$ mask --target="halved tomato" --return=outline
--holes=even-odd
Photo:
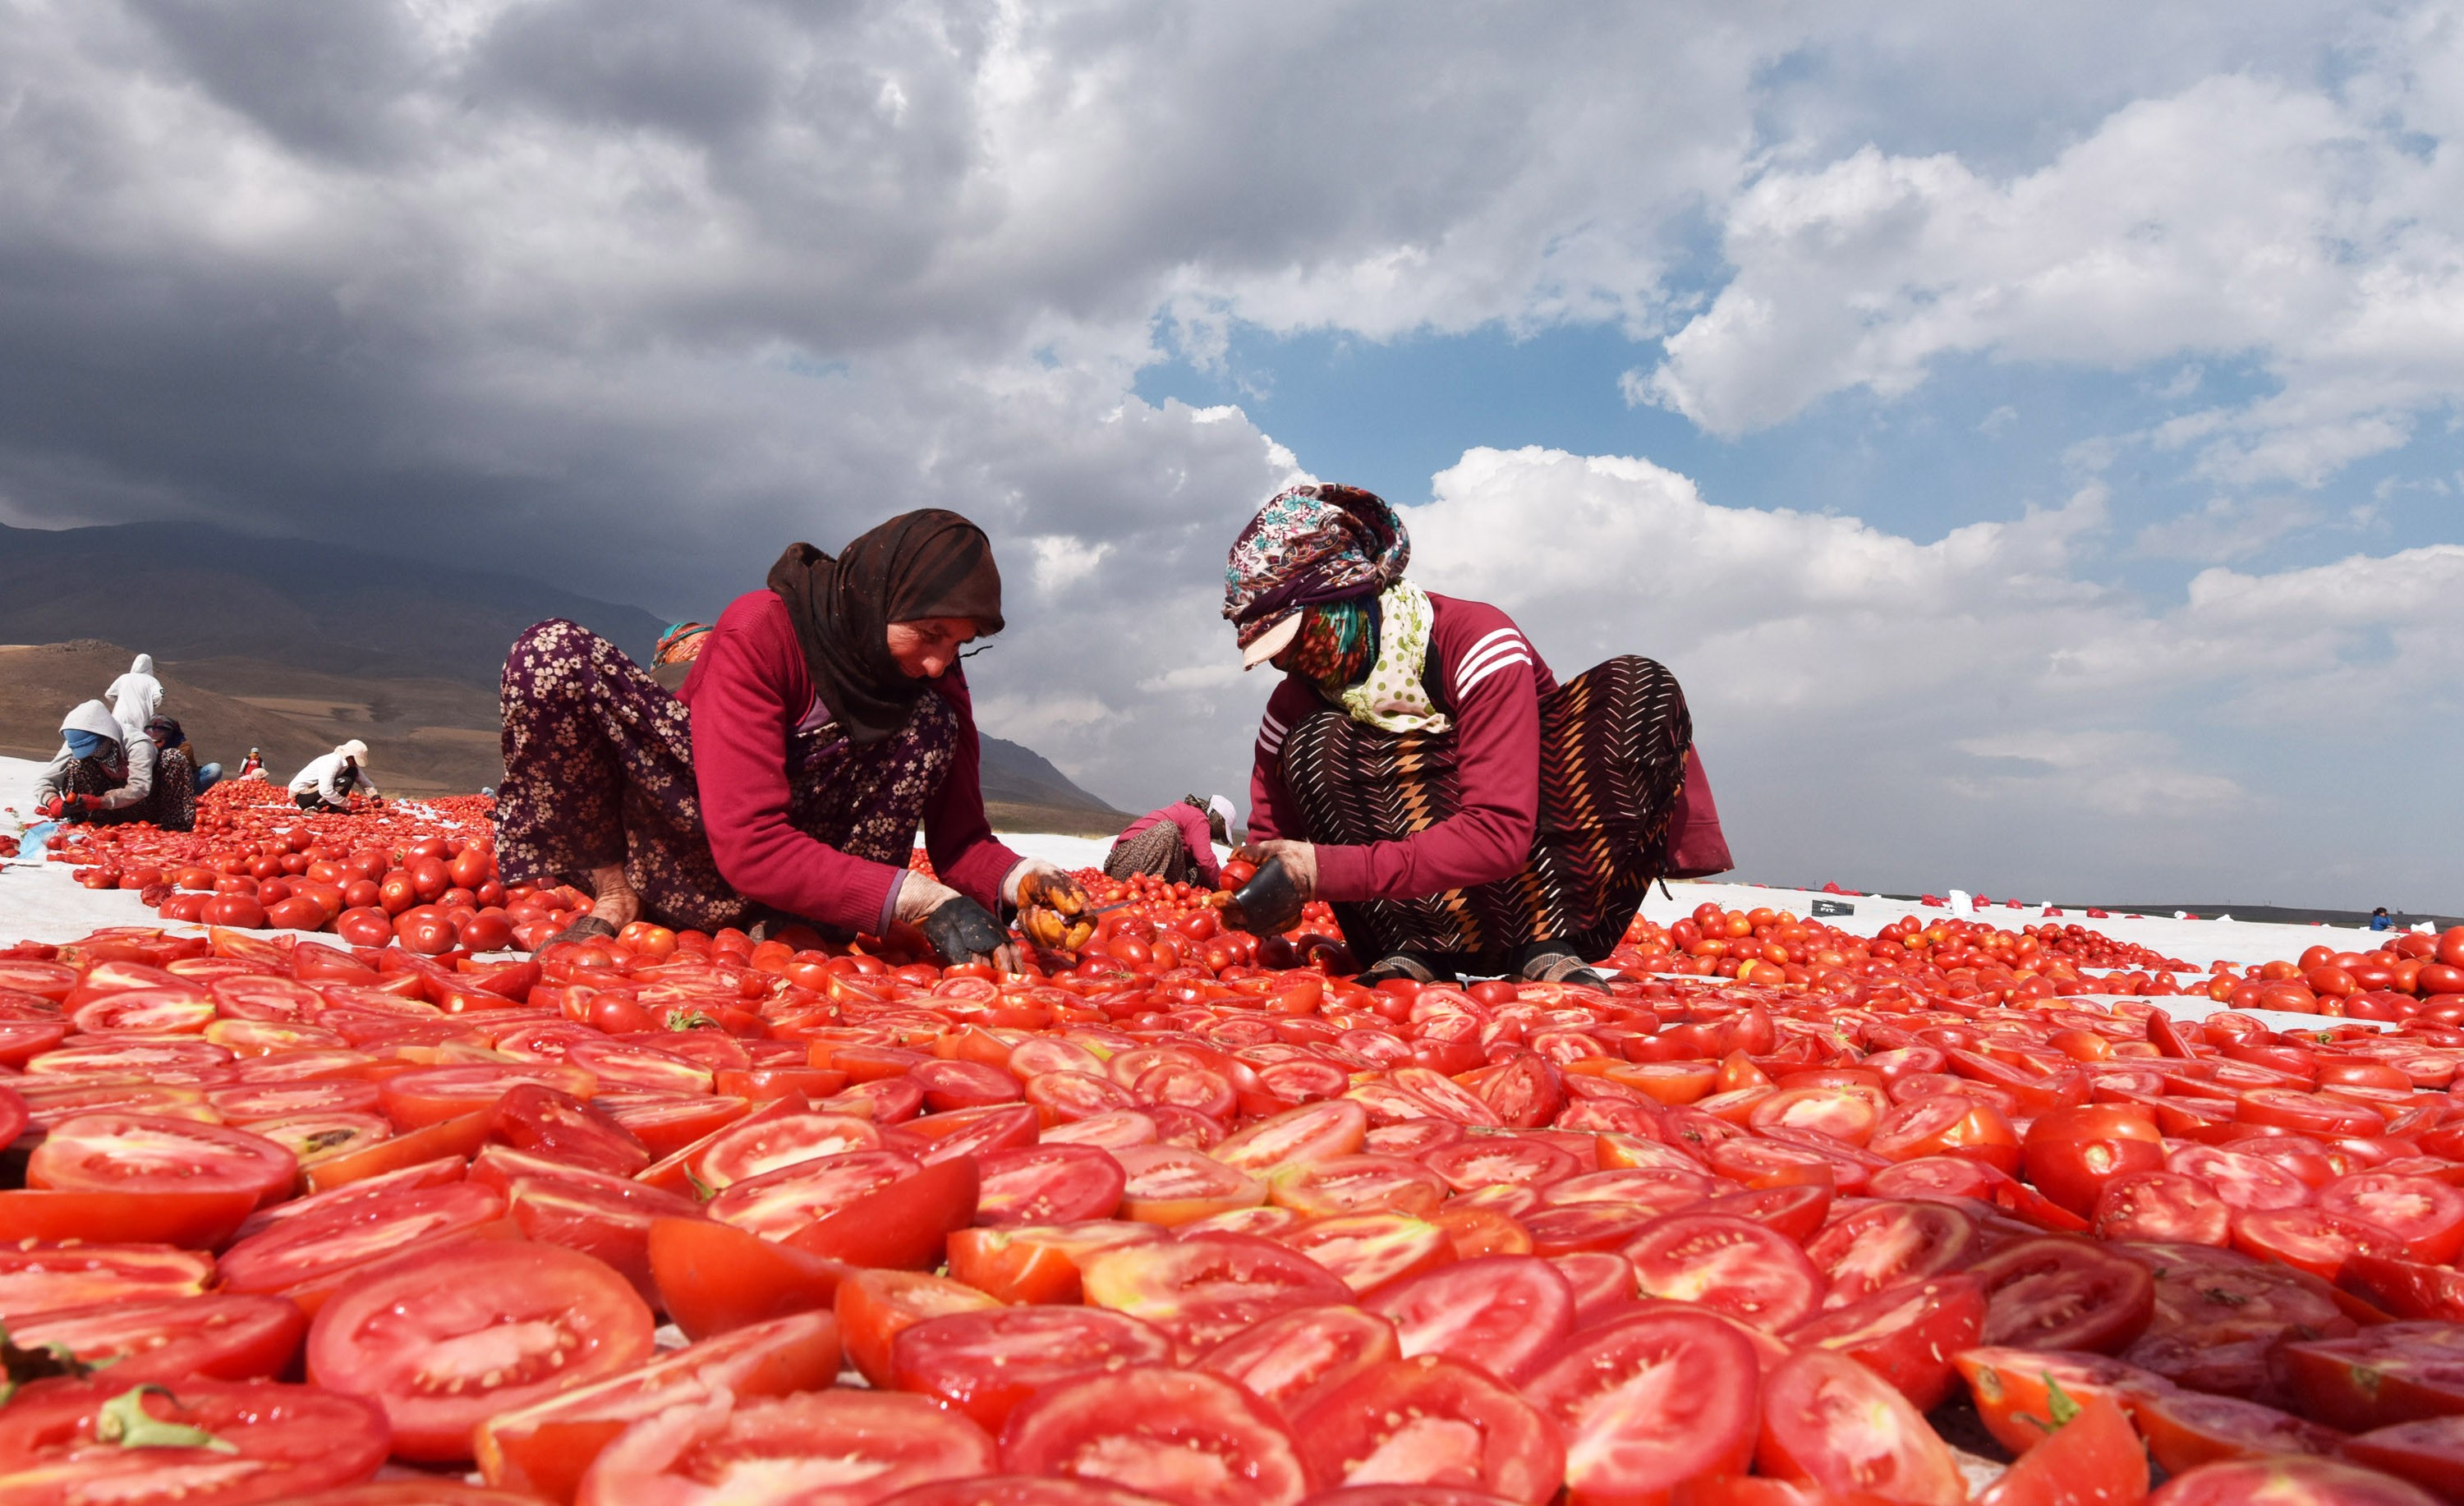
[[[706,1218],[655,1218],[647,1235],[647,1256],[661,1307],[689,1339],[698,1340],[795,1314],[832,1308],[841,1281],[850,1268]]]
[[[1641,1296],[1691,1301],[1775,1332],[1793,1326],[1819,1309],[1825,1280],[1795,1243],[1771,1227],[1745,1219],[1705,1213],[1672,1215],[1645,1229],[1623,1252],[1636,1268]]]
[[[156,1244],[70,1244],[0,1247],[0,1321],[14,1322],[30,1315],[140,1299],[196,1296],[201,1293],[215,1270],[212,1256]]]
[[[1779,1366],[1765,1384],[1761,1430],[1755,1457],[1762,1473],[1844,1495],[1863,1491],[1907,1506],[1964,1506],[1968,1492],[1949,1449],[1909,1402],[1877,1374],[1844,1355],[1810,1348]]]
[[[0,1414],[0,1498],[32,1506],[65,1506],[106,1501],[133,1506],[224,1506],[293,1500],[324,1488],[365,1479],[383,1464],[386,1451],[386,1424],[377,1408],[360,1399],[307,1386],[188,1377],[174,1390],[157,1384],[123,1384],[105,1375],[82,1382],[47,1384],[21,1391]],[[120,1441],[121,1430],[150,1423],[198,1430],[215,1444]]]
[[[1428,1485],[1483,1490],[1509,1501],[1537,1506],[1555,1495],[1565,1475],[1566,1452],[1555,1427],[1518,1393],[1477,1369],[1432,1355],[1374,1364],[1317,1401],[1298,1423],[1301,1446],[1316,1480],[1326,1485]]]
[[[580,1506],[638,1506],[646,1500],[671,1506],[765,1506],[769,1503],[883,1501],[910,1486],[977,1477],[993,1471],[996,1455],[993,1440],[973,1423],[918,1395],[835,1388],[738,1401],[723,1390],[703,1401],[675,1406],[634,1422],[600,1453],[581,1483]]]
[[[2222,1460],[2304,1453],[2332,1456],[2345,1441],[2343,1434],[2267,1406],[2238,1398],[2180,1390],[2135,1397],[2131,1407],[2132,1417],[2154,1460],[2170,1475],[2182,1474],[2199,1466]]]
[[[1170,1364],[1174,1353],[1171,1340],[1158,1329],[1127,1315],[1094,1307],[1027,1307],[983,1309],[928,1319],[901,1330],[891,1342],[891,1387],[927,1396],[998,1434],[1014,1408],[1039,1387],[1083,1374],[1135,1365]]]
[[[2333,1460],[2278,1455],[2265,1459],[2211,1463],[2173,1478],[2148,1498],[2148,1506],[2250,1506],[2255,1503],[2288,1506],[2437,1506],[2437,1498],[2409,1483],[2368,1469]]]
[[[1974,1346],[1982,1334],[1988,1306],[1982,1285],[1971,1277],[1951,1274],[1885,1287],[1859,1302],[1833,1309],[1789,1332],[1788,1342],[1799,1347],[1819,1347],[1846,1354],[1884,1378],[1921,1410],[1928,1411],[1950,1394],[1956,1382],[1950,1357]]]
[[[1301,1253],[1329,1271],[1354,1293],[1367,1293],[1456,1261],[1458,1253],[1447,1231],[1433,1223],[1397,1213],[1364,1213],[1314,1220],[1277,1237],[1278,1242]]]
[[[979,1161],[982,1181],[975,1215],[979,1225],[1044,1225],[1111,1218],[1119,1207],[1126,1189],[1126,1174],[1111,1154],[1092,1146],[1061,1145],[1035,1146],[989,1153]]]
[[[295,1304],[281,1298],[223,1292],[188,1297],[120,1301],[46,1313],[9,1323],[9,1341],[23,1349],[63,1345],[83,1364],[109,1366],[108,1380],[122,1387],[143,1382],[177,1382],[195,1374],[227,1381],[270,1378],[285,1370],[305,1334],[308,1320]]]
[[[891,1354],[897,1334],[917,1322],[951,1314],[979,1311],[1001,1306],[995,1299],[963,1284],[938,1277],[911,1272],[850,1270],[839,1285],[833,1305],[847,1358],[874,1387],[887,1387],[891,1380]]]
[[[26,1176],[29,1186],[49,1190],[143,1194],[158,1191],[249,1191],[262,1204],[293,1191],[298,1176],[297,1160],[290,1151],[264,1137],[244,1130],[188,1120],[122,1113],[86,1114],[56,1124],[27,1161]]]
[[[1566,1483],[1573,1502],[1658,1501],[1682,1481],[1742,1472],[1753,1454],[1759,1384],[1754,1347],[1724,1320],[1705,1313],[1668,1307],[1628,1318],[1573,1336],[1524,1386],[1525,1396],[1556,1426],[1567,1451]]]
[[[1532,1255],[1489,1255],[1446,1265],[1370,1295],[1363,1306],[1394,1323],[1404,1358],[1432,1354],[1476,1366],[1513,1385],[1531,1373],[1574,1327],[1574,1294],[1563,1276],[1547,1261]]]
[[[2121,1408],[2107,1397],[2091,1395],[2074,1402],[2049,1436],[2006,1472],[1978,1497],[1978,1506],[2120,1506],[2144,1499],[2150,1480],[2147,1458]]]
[[[307,1343],[307,1374],[319,1384],[377,1401],[393,1430],[393,1452],[406,1459],[445,1462],[471,1458],[473,1428],[485,1419],[637,1364],[652,1352],[653,1315],[621,1276],[593,1258],[557,1247],[521,1242],[466,1240],[417,1249],[363,1271],[317,1314]]]
[[[2048,1236],[2009,1243],[1969,1270],[1986,1287],[1990,1302],[1984,1340],[1992,1345],[2113,1353],[2126,1346],[2146,1328],[2154,1313],[2155,1282],[2145,1268],[2083,1238]]]
[[[955,1232],[947,1242],[950,1276],[1004,1302],[1074,1303],[1083,1296],[1079,1260],[1086,1255],[1116,1245],[1150,1242],[1166,1237],[1157,1226],[1116,1220],[1094,1220],[1078,1223],[1004,1229],[979,1228]]]
[[[1983,1254],[1983,1239],[1974,1220],[1951,1206],[1940,1203],[1885,1201],[1866,1205],[1831,1223],[1807,1244],[1806,1255],[1828,1281],[1822,1303],[1825,1310],[1847,1307],[1892,1285],[1964,1269]]]
[[[1125,1312],[1156,1325],[1174,1339],[1177,1357],[1184,1363],[1263,1320],[1292,1308],[1347,1302],[1352,1295],[1340,1281],[1305,1256],[1264,1239],[1237,1234],[1203,1234],[1177,1241],[1119,1245],[1089,1255],[1079,1261],[1086,1302]]]
[[[1154,1495],[1182,1506],[1294,1506],[1309,1492],[1308,1472],[1289,1432],[1273,1410],[1240,1386],[1204,1371],[1141,1367],[1079,1377],[1043,1389],[1015,1410],[1001,1437],[1001,1465],[1007,1472],[1097,1481]]]
[[[1401,1357],[1394,1327],[1385,1319],[1350,1306],[1301,1307],[1271,1318],[1224,1342],[1199,1358],[1197,1366],[1235,1381],[1280,1411],[1288,1423],[1299,1426],[1318,1401],[1364,1370]]]

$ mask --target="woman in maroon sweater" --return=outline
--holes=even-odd
[[[804,543],[791,547],[770,573],[767,588],[738,597],[718,619],[674,696],[608,642],[567,621],[542,622],[519,636],[506,661],[502,688],[504,778],[498,797],[497,862],[507,881],[586,880],[595,896],[591,914],[564,935],[610,934],[637,916],[701,929],[806,922],[829,935],[884,934],[895,921],[918,925],[945,961],[1016,959],[995,913],[1029,902],[1077,909],[1085,896],[1051,864],[1022,859],[992,837],[979,785],[979,746],[957,652],[966,642],[1001,630],[1000,577],[983,532],[955,513],[929,510],[899,516],[856,539],[835,559]],[[918,821],[939,882],[907,868]]]
[[[1375,961],[1362,978],[1452,979],[1467,971],[1598,986],[1604,981],[1589,966],[1616,947],[1652,879],[1723,872],[1729,864],[1681,688],[1663,666],[1637,656],[1616,657],[1560,684],[1513,622],[1494,606],[1427,593],[1402,579],[1410,544],[1399,518],[1382,499],[1354,488],[1309,484],[1273,497],[1231,550],[1224,615],[1234,622],[1248,668],[1270,661],[1287,675],[1270,696],[1255,746],[1249,856],[1279,859],[1302,897],[1329,900],[1355,951]]]

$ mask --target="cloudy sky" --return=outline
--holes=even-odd
[[[1028,742],[1117,803],[1240,785],[1264,683],[1242,677],[1219,615],[1222,553],[1249,509],[1298,474],[1365,484],[1406,505],[1422,584],[1504,604],[1561,671],[1638,650],[1680,673],[1745,877],[2070,898],[2464,907],[2456,759],[2463,651],[2464,18],[2454,5],[1845,3],[1580,6],[982,0],[0,0],[0,520],[41,526],[185,516],[507,564],[670,616],[711,615],[797,537],[828,546],[916,504],[960,508],[995,534],[1011,585],[1011,632],[972,666],[986,729]]]

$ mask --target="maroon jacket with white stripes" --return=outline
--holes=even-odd
[[[1416,897],[1504,879],[1522,869],[1531,853],[1539,807],[1539,698],[1556,689],[1554,675],[1510,619],[1493,605],[1430,594],[1434,618],[1427,681],[1442,689],[1455,729],[1460,806],[1455,815],[1408,839],[1357,845],[1318,845],[1318,897],[1332,901]],[[1269,698],[1255,749],[1249,829],[1251,840],[1304,837],[1305,829],[1282,775],[1280,750],[1288,727],[1328,705],[1307,679],[1287,673]],[[1671,877],[1726,870],[1729,862],[1699,758],[1689,752],[1686,791],[1672,820],[1668,846]]]

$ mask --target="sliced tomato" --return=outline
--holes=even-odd
[[[1995,1251],[1969,1270],[1986,1288],[1990,1303],[1984,1340],[1992,1345],[2113,1353],[2126,1346],[2146,1328],[2154,1314],[2155,1283],[2147,1269],[2087,1240],[2057,1235],[2016,1241]]]
[[[1432,1354],[1476,1366],[1510,1384],[1518,1383],[1537,1368],[1551,1350],[1574,1328],[1574,1299],[1565,1277],[1547,1261],[1533,1255],[1490,1255],[1449,1264],[1372,1294],[1362,1305],[1394,1323],[1404,1358]]]
[[[488,1417],[638,1364],[651,1353],[652,1314],[623,1277],[603,1263],[575,1252],[526,1242],[466,1240],[418,1249],[360,1272],[316,1317],[307,1342],[307,1371],[313,1382],[377,1401],[393,1429],[393,1452],[406,1459],[446,1462],[471,1458],[473,1428]]]
[[[1301,1447],[1317,1480],[1328,1485],[1422,1485],[1485,1490],[1497,1497],[1535,1505],[1554,1495],[1564,1476],[1566,1454],[1555,1427],[1520,1395],[1480,1370],[1431,1355],[1374,1364],[1319,1400],[1298,1424]]]
[[[1740,1218],[1705,1213],[1673,1215],[1649,1227],[1622,1252],[1637,1269],[1639,1288],[1643,1297],[1691,1301],[1776,1332],[1792,1327],[1819,1310],[1825,1280],[1797,1245],[1772,1227]]]
[[[886,1499],[883,1506],[1154,1506],[1156,1497],[1086,1480],[1000,1474],[917,1486]],[[1447,1502],[1433,1499],[1424,1506],[1450,1506]]]
[[[998,1434],[1013,1409],[1038,1387],[1083,1374],[1129,1366],[1171,1364],[1173,1342],[1158,1329],[1121,1313],[1084,1307],[992,1308],[928,1319],[899,1331],[891,1343],[891,1383],[893,1388],[928,1396]]]
[[[647,1248],[650,1226],[661,1218],[693,1218],[697,1211],[687,1200],[638,1183],[587,1173],[572,1173],[559,1176],[518,1176],[512,1181],[506,1194],[506,1213],[524,1238],[582,1252],[600,1259],[624,1276],[648,1301],[657,1297]]]
[[[1888,1286],[1964,1269],[1983,1254],[1983,1239],[1975,1221],[1956,1209],[1941,1203],[1883,1201],[1862,1207],[1831,1223],[1808,1243],[1805,1254],[1827,1280],[1822,1306],[1835,1310],[1857,1303]]]
[[[1789,1332],[1788,1342],[1799,1347],[1817,1347],[1844,1353],[1881,1375],[1921,1410],[1930,1411],[1952,1392],[1957,1379],[1949,1357],[1974,1346],[1982,1336],[1988,1306],[1984,1289],[1973,1277],[1953,1274],[1884,1287],[1860,1301],[1833,1309]]]
[[[1840,1494],[1866,1492],[1907,1506],[1964,1506],[1968,1492],[1949,1449],[1909,1402],[1875,1373],[1846,1357],[1823,1349],[1802,1350],[1769,1376],[1764,1388],[1762,1426],[1754,1458],[1762,1473]]]
[[[1237,1234],[1203,1234],[1177,1241],[1120,1245],[1094,1253],[1079,1261],[1086,1302],[1139,1316],[1172,1336],[1183,1363],[1265,1318],[1292,1308],[1349,1301],[1350,1291],[1331,1274],[1303,1255],[1264,1239]]]
[[[1399,1212],[1421,1218],[1435,1211],[1447,1195],[1448,1186],[1438,1173],[1420,1163],[1399,1157],[1366,1152],[1314,1161],[1275,1173],[1269,1184],[1269,1200],[1309,1219],[1356,1212]]]
[[[947,1242],[950,1277],[1005,1302],[1071,1303],[1080,1300],[1083,1291],[1079,1262],[1085,1255],[1118,1245],[1151,1242],[1166,1236],[1157,1226],[1116,1220],[1096,1220],[1080,1223],[1003,1229],[979,1228],[955,1232]]]
[[[220,1285],[229,1290],[258,1293],[283,1293],[385,1257],[415,1242],[469,1232],[504,1216],[505,1200],[492,1188],[464,1180],[430,1188],[394,1190],[310,1215],[287,1219],[239,1241],[225,1253],[219,1267]]]
[[[868,1193],[921,1172],[920,1162],[893,1149],[870,1149],[813,1158],[736,1183],[704,1205],[708,1216],[768,1238],[783,1240]]]
[[[2074,1401],[2064,1418],[2040,1445],[2024,1455],[1978,1497],[1977,1506],[2127,1506],[2145,1497],[2150,1480],[2147,1457],[2122,1408],[2107,1397],[2093,1395]]]
[[[170,1191],[83,1191],[15,1190],[0,1191],[0,1242],[94,1240],[117,1243],[160,1243],[193,1249],[212,1249],[228,1240],[257,1206],[258,1194],[245,1186],[224,1190]]]
[[[613,1175],[631,1175],[645,1168],[652,1159],[647,1147],[627,1129],[604,1111],[572,1093],[539,1081],[513,1082],[497,1099],[491,1113],[491,1137],[520,1149]]]
[[[2348,1459],[2423,1487],[2444,1500],[2453,1501],[2464,1493],[2464,1418],[2448,1416],[2388,1426],[2343,1442],[2342,1452]],[[2317,1448],[2300,1451],[2326,1452]]]
[[[2174,1393],[2176,1386],[2164,1377],[2110,1357],[2077,1351],[2044,1351],[1981,1346],[1955,1354],[1953,1364],[1968,1383],[1980,1418],[1992,1436],[2014,1454],[2026,1453],[2052,1431],[2055,1386],[2073,1400],[2091,1394],[2110,1397],[2129,1414],[2147,1398]]]
[[[2380,1325],[2347,1338],[2286,1342],[2271,1357],[2306,1418],[2349,1431],[2364,1432],[2397,1423],[2464,1413],[2464,1331],[2441,1322],[2397,1322]]]
[[[1334,1099],[1281,1112],[1226,1138],[1211,1151],[1216,1160],[1256,1175],[1361,1151],[1369,1127],[1369,1114],[1357,1101]]]
[[[1197,1366],[1238,1382],[1296,1426],[1307,1418],[1318,1401],[1364,1370],[1401,1357],[1394,1326],[1381,1317],[1349,1306],[1298,1308],[1266,1320],[1222,1342],[1199,1358]]]
[[[203,1291],[215,1267],[211,1255],[159,1245],[71,1244],[0,1247],[0,1321],[13,1322],[31,1315],[128,1300],[195,1296]]]
[[[706,1401],[722,1389],[738,1398],[776,1396],[830,1386],[839,1374],[842,1356],[835,1318],[825,1310],[771,1320],[667,1353],[640,1366],[492,1417],[479,1425],[473,1444],[477,1467],[490,1484],[561,1502],[574,1500],[588,1467],[631,1423],[674,1406]]]
[[[2204,1466],[2170,1480],[2148,1498],[2150,1506],[2436,1506],[2437,1498],[2408,1482],[2375,1471],[2337,1461],[2295,1456],[2279,1456],[2265,1459],[2223,1462]]]
[[[2133,1172],[2108,1181],[2102,1188],[2091,1220],[2095,1236],[2106,1241],[2147,1241],[2221,1246],[2229,1242],[2232,1210],[2205,1182],[2186,1174],[2166,1170]]]
[[[1000,1151],[982,1157],[979,1163],[982,1183],[975,1216],[979,1225],[1044,1225],[1111,1218],[1119,1208],[1126,1189],[1126,1174],[1111,1154],[1092,1146],[1064,1145],[1036,1146]]]
[[[2167,1153],[2165,1169],[2203,1180],[2231,1210],[2269,1210],[2299,1206],[2311,1200],[2312,1188],[2278,1161],[2242,1151],[2211,1146],[2185,1146]]]
[[[1277,1237],[1279,1242],[1306,1255],[1329,1271],[1354,1293],[1368,1293],[1457,1261],[1457,1251],[1448,1231],[1435,1224],[1399,1213],[1364,1213],[1314,1220]]]
[[[2339,1286],[2398,1319],[2464,1322],[2464,1275],[2450,1267],[2434,1266],[2377,1255],[2358,1255],[2348,1258],[2337,1277]]]
[[[2238,1398],[2180,1390],[2135,1397],[2130,1412],[2152,1458],[2171,1476],[2211,1462],[2282,1454],[2335,1454],[2345,1435],[2267,1406]]]
[[[195,1374],[224,1381],[272,1378],[283,1371],[298,1349],[308,1320],[295,1304],[280,1298],[223,1292],[188,1297],[129,1300],[51,1312],[10,1322],[9,1341],[25,1349],[62,1344],[83,1364],[110,1365],[108,1379],[123,1387],[143,1382],[178,1382]]]
[[[1242,1387],[1204,1371],[1140,1367],[1079,1377],[1043,1389],[1015,1410],[1001,1437],[1001,1465],[1009,1472],[1103,1482],[1187,1506],[1295,1506],[1309,1492],[1309,1476],[1296,1444],[1276,1412]]]
[[[1754,1451],[1759,1373],[1753,1345],[1727,1322],[1706,1313],[1671,1308],[1636,1315],[1573,1336],[1522,1388],[1529,1401],[1555,1425],[1567,1451],[1566,1485],[1574,1502],[1659,1501],[1683,1480],[1742,1472]]]
[[[2322,1212],[2353,1218],[2387,1231],[2404,1242],[2403,1257],[2431,1264],[2450,1263],[2464,1250],[2464,1191],[2427,1177],[2382,1171],[2363,1171],[2339,1178],[2317,1191],[2317,1206]]]
[[[922,1273],[850,1270],[838,1286],[833,1307],[848,1361],[876,1387],[888,1387],[891,1378],[891,1358],[894,1340],[905,1328],[935,1317],[990,1309],[1001,1305],[984,1294],[958,1282]]]
[[[105,1375],[80,1383],[49,1383],[23,1390],[0,1414],[0,1498],[29,1506],[72,1506],[105,1501],[132,1506],[223,1506],[293,1500],[313,1492],[367,1478],[385,1460],[387,1431],[383,1414],[363,1400],[309,1386],[190,1377],[177,1387],[121,1383]],[[125,1421],[130,1410],[154,1423],[202,1430],[221,1446],[180,1444],[135,1447],[99,1440],[97,1430],[107,1411]]]
[[[55,1125],[27,1160],[26,1178],[31,1187],[59,1190],[146,1194],[158,1191],[248,1191],[261,1204],[290,1193],[299,1177],[297,1158],[285,1147],[245,1130],[187,1120],[121,1113],[79,1115]]]
[[[580,1506],[633,1506],[651,1500],[663,1506],[794,1506],[881,1501],[911,1486],[979,1476],[993,1471],[996,1455],[993,1440],[974,1424],[920,1396],[837,1388],[737,1401],[723,1391],[699,1402],[674,1406],[635,1422],[602,1451],[582,1479]]]
[[[881,1147],[881,1130],[867,1120],[850,1115],[793,1112],[749,1118],[716,1133],[688,1160],[694,1181],[714,1192],[742,1181],[824,1157]]]
[[[701,1218],[655,1218],[647,1233],[646,1253],[660,1306],[689,1339],[699,1340],[794,1314],[830,1309],[848,1268],[713,1220]]]
[[[1111,1151],[1126,1174],[1121,1216],[1170,1228],[1265,1201],[1268,1184],[1193,1148],[1169,1144],[1129,1146]]]
[[[2231,1221],[2233,1247],[2248,1255],[2279,1262],[2333,1282],[2347,1260],[2362,1254],[2390,1259],[2404,1256],[2406,1246],[2397,1233],[2370,1221],[2313,1205],[2237,1213]]]

